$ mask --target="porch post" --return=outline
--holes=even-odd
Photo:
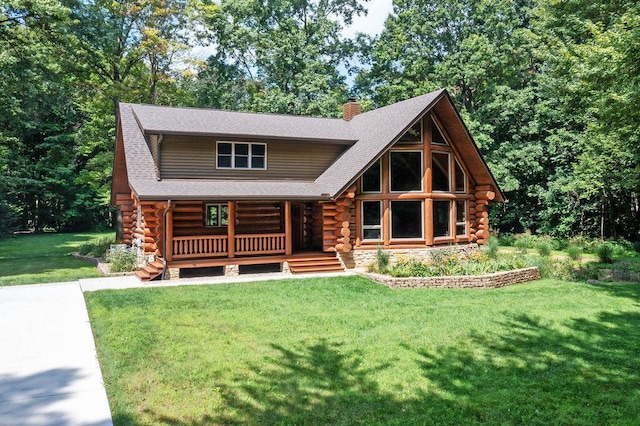
[[[285,255],[292,255],[292,229],[291,206],[291,201],[284,201],[285,215]]]
[[[228,214],[227,237],[228,239],[227,244],[228,258],[235,258],[235,238],[236,206],[236,202],[230,201],[228,203]]]
[[[166,251],[164,254],[166,261],[172,261],[173,251],[173,216],[172,212],[173,210],[173,206],[170,207],[166,214],[166,224],[165,222],[166,230],[166,243],[165,247]]]

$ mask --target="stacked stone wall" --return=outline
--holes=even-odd
[[[361,273],[366,277],[392,288],[485,288],[497,288],[536,280],[540,279],[540,274],[538,268],[534,267],[529,267],[510,271],[506,271],[474,276],[459,276],[425,277],[397,278],[386,275],[367,273]]]
[[[413,249],[389,249],[385,248],[382,250],[389,254],[390,263],[393,264],[400,260],[415,259],[421,262],[425,262],[431,259],[434,252],[449,251],[454,251],[463,256],[473,253],[478,250],[478,244],[465,244],[463,245],[458,245],[435,247],[429,247]],[[357,249],[348,253],[338,252],[338,256],[343,264],[347,269],[358,268],[367,268],[371,265],[376,263],[376,249]]]

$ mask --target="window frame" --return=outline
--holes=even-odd
[[[455,228],[452,234],[452,200],[447,200],[437,199],[433,201],[433,210],[432,214],[433,236],[435,241],[442,240],[450,240],[454,238]],[[436,204],[441,203],[448,203],[448,211],[447,218],[448,216],[447,227],[447,235],[436,235]]]
[[[362,213],[361,216],[361,229],[362,241],[370,242],[375,241],[383,241],[384,239],[382,221],[383,223],[383,202],[379,200],[362,200],[360,208]],[[371,225],[365,224],[364,205],[366,203],[377,203],[379,207],[379,223],[376,225]],[[365,238],[365,230],[380,230],[380,237],[376,239]]]
[[[436,146],[443,147],[449,147],[451,146],[450,142],[438,123],[438,120],[434,117],[432,115],[431,120],[432,125],[431,128],[431,144]],[[439,132],[442,137],[444,141],[444,143],[436,142],[434,142],[433,134],[434,130]]]
[[[456,238],[468,238],[468,219],[467,221],[468,213],[468,205],[466,199],[454,199],[456,211],[455,221],[455,234]],[[461,221],[458,221],[458,215],[461,210],[459,204],[462,204],[462,208],[463,216]],[[464,226],[464,233],[458,233],[458,226]]]
[[[410,199],[406,200],[390,200],[389,205],[390,212],[389,217],[389,241],[414,241],[418,240],[422,241],[425,237],[425,220],[426,220],[424,212],[425,207],[425,203],[423,199]],[[393,237],[393,205],[396,203],[406,203],[409,202],[420,202],[420,236],[410,237]]]
[[[267,144],[265,143],[250,142],[228,141],[220,140],[222,141],[216,141],[216,169],[225,170],[267,170]],[[220,150],[219,148],[221,144],[231,144],[231,167],[220,166]],[[236,167],[236,145],[247,145],[247,167]],[[264,157],[257,155],[254,156],[253,151],[253,146],[264,146]],[[253,167],[254,157],[259,158],[264,158],[264,163],[263,167]],[[223,154],[226,156],[229,154]]]
[[[205,211],[204,224],[206,228],[217,228],[224,227],[228,226],[229,217],[228,210],[228,204],[222,203],[205,203]],[[210,212],[212,207],[217,207],[217,212],[216,216],[217,216],[216,224],[210,224]],[[226,223],[221,223],[223,222],[222,217],[222,212],[225,208],[227,213],[226,218]]]
[[[389,193],[395,194],[404,193],[412,193],[410,192],[420,193],[424,192],[424,171],[425,167],[424,160],[424,150],[412,149],[393,149],[388,151],[388,183]],[[392,169],[393,165],[392,156],[395,153],[420,153],[420,189],[404,190],[399,191],[397,190],[393,190],[393,176]]]
[[[453,177],[453,183],[452,187],[453,187],[455,193],[460,194],[467,194],[467,174],[461,163],[458,159],[456,155],[454,155],[454,169],[452,177]],[[458,180],[456,176],[456,166],[461,170],[463,179],[463,190],[458,190],[457,188]]]

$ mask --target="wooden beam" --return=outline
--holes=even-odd
[[[424,163],[424,193],[432,193],[432,176],[431,169],[432,171],[431,154],[431,120],[423,118],[423,141]]]
[[[166,218],[166,253],[164,253],[165,259],[170,262],[173,258],[173,207],[167,211]]]
[[[291,201],[284,201],[285,219],[285,254],[289,256],[292,252],[292,229],[291,206]]]
[[[425,199],[424,207],[425,209],[425,219],[424,217],[425,222],[424,227],[425,225],[425,233],[424,231],[426,245],[430,246],[434,245],[434,231],[433,222],[434,224],[433,215],[433,199]]]
[[[383,201],[383,219],[382,224],[383,242],[384,246],[388,246],[390,243],[390,219],[391,221],[390,212],[390,201],[387,199]]]
[[[227,249],[229,258],[235,258],[235,236],[236,214],[236,202],[230,201],[228,203],[228,222],[227,229],[228,245]]]

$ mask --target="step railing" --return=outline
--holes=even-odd
[[[235,255],[241,255],[275,254],[285,254],[285,233],[273,233],[271,234],[241,234],[235,236]]]

